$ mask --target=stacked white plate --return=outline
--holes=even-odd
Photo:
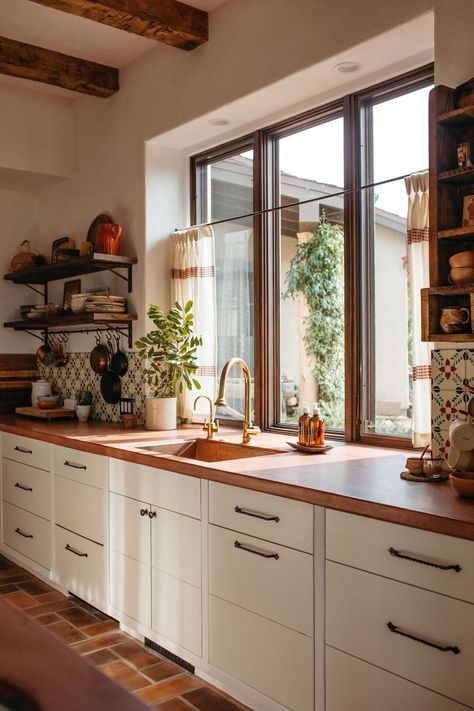
[[[72,296],[71,304],[71,308],[74,313],[78,313],[82,311],[96,313],[126,313],[126,300],[123,296],[107,295],[103,295],[88,293],[83,293]]]

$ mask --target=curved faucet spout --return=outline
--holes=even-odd
[[[243,428],[243,443],[247,444],[251,441],[251,437],[259,433],[260,429],[252,423],[251,416],[251,376],[249,368],[245,361],[238,357],[234,357],[226,362],[221,373],[218,394],[218,396],[215,402],[215,406],[226,406],[227,402],[225,396],[225,391],[227,380],[229,370],[235,365],[239,366],[243,372],[245,385],[245,406]]]

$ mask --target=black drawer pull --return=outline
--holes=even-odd
[[[279,522],[280,520],[279,516],[275,515],[262,514],[242,508],[236,505],[234,511],[237,513],[248,516],[260,519],[266,521],[270,521]]]
[[[27,534],[20,530],[22,529],[16,527],[15,532],[22,536],[26,538],[33,539],[33,535],[31,534]]]
[[[149,518],[151,519],[156,517],[157,516],[156,511],[149,511],[148,514]]]
[[[389,547],[388,552],[393,556],[405,560],[414,562],[432,567],[442,570],[448,571],[449,570],[453,570],[456,572],[461,572],[462,568],[459,564],[452,564],[444,565],[409,556],[402,553],[393,547]]]
[[[390,621],[386,624],[389,630],[394,633],[415,641],[438,650],[442,652],[451,652],[455,654],[455,655],[459,654],[461,650],[456,646],[442,646],[419,637],[410,634],[401,630],[395,625]]]
[[[140,509],[140,515],[143,517],[148,515],[149,514],[148,509],[142,509],[144,508]]]
[[[88,555],[87,553],[83,553],[74,549],[68,544],[66,544],[65,549],[66,550],[80,557],[88,557]]]
[[[72,462],[69,462],[67,459],[64,463],[65,466],[68,466],[77,469],[84,470],[88,469],[86,465],[79,465]]]
[[[31,492],[34,490],[31,488],[21,484],[22,483],[17,482],[14,486],[21,489],[22,490]]]
[[[274,558],[275,560],[279,560],[279,553],[267,553],[248,547],[236,540],[234,543],[235,547],[242,550],[259,556],[268,559]]]
[[[17,446],[15,446],[14,450],[23,453],[28,454],[32,454],[32,450],[27,449]]]

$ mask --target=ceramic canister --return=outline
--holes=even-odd
[[[49,382],[45,380],[38,380],[32,383],[32,389],[31,402],[33,407],[37,407],[38,398],[41,396],[51,396],[51,386]]]

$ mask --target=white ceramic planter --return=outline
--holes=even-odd
[[[87,421],[90,415],[91,409],[91,405],[77,405],[76,408],[76,414],[79,421]]]
[[[172,430],[176,429],[177,421],[177,398],[153,398],[145,397],[145,428],[151,430]]]

